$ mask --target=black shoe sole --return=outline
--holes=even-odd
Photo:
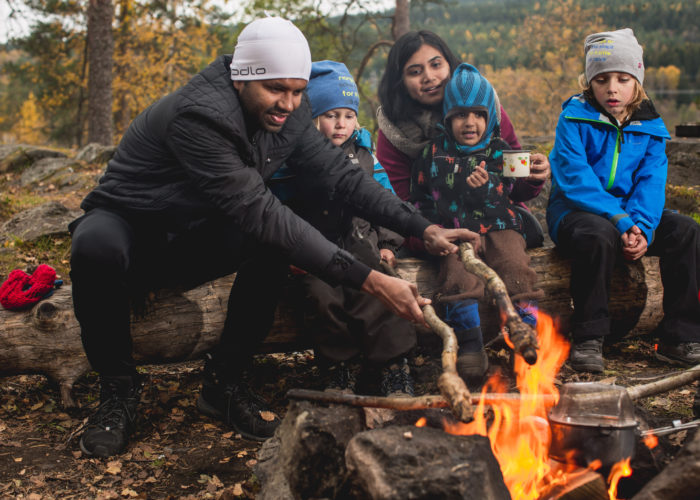
[[[222,412],[217,409],[206,401],[200,393],[197,402],[197,407],[200,412],[210,417],[217,419],[230,426],[238,433],[242,436],[248,439],[260,442],[266,441],[268,439],[273,436],[266,437],[254,435],[241,429],[232,421],[227,422]]]
[[[604,366],[601,367],[600,365],[596,364],[579,363],[575,363],[569,362],[572,369],[578,372],[600,373],[604,373]]]
[[[698,364],[697,362],[689,361],[685,361],[675,358],[668,357],[662,354],[655,350],[654,354],[656,359],[673,365],[688,367]]]

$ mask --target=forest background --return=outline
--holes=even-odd
[[[375,131],[376,90],[392,40],[405,29],[429,29],[441,35],[459,58],[478,67],[493,83],[519,135],[553,135],[562,102],[578,90],[576,81],[583,68],[583,40],[588,33],[631,27],[643,46],[646,67],[645,86],[672,133],[676,124],[698,121],[700,102],[700,0],[634,0],[618,2],[599,0],[389,0],[384,10],[376,10],[378,3],[361,0],[249,0],[235,4],[233,13],[219,2],[203,0],[1,0],[10,14],[3,21],[12,35],[13,22],[21,19],[30,23],[0,46],[0,144],[25,143],[75,148],[93,141],[116,144],[133,118],[156,99],[178,88],[219,54],[232,52],[238,34],[247,21],[268,13],[292,19],[309,38],[313,60],[330,59],[344,61],[358,80],[362,95],[361,124]],[[91,80],[91,66],[101,65],[110,80]],[[95,16],[109,14],[107,32],[96,29]],[[97,127],[94,113],[107,117]],[[104,39],[113,45],[104,52]],[[108,55],[99,57],[98,48]]]

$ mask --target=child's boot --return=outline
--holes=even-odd
[[[484,348],[478,308],[478,302],[474,299],[468,299],[457,302],[446,304],[445,311],[445,320],[454,330],[459,346],[457,357],[457,369],[460,376],[467,381],[476,381],[482,379],[488,368],[488,358]]]

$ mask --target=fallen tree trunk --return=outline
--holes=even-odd
[[[78,324],[73,312],[70,286],[65,286],[29,310],[16,312],[0,309],[0,376],[28,373],[42,373],[59,383],[64,404],[72,406],[71,389],[75,380],[90,369],[82,347]],[[152,305],[143,318],[133,318],[134,358],[141,363],[174,362],[199,358],[216,344],[224,321],[229,290],[234,279],[232,275],[211,282],[189,291],[168,290],[159,292],[153,297]],[[633,329],[636,334],[650,333],[661,318],[661,289],[657,258],[645,258],[638,262],[625,263],[616,269],[612,287],[611,311],[615,333],[622,335]],[[545,290],[546,299],[539,302],[541,310],[559,319],[561,332],[567,332],[571,309],[568,289],[569,264],[550,249],[531,250],[532,264],[538,275],[538,286]],[[266,352],[292,350],[307,347],[294,303],[294,295],[290,293],[279,306],[272,331],[264,346]],[[436,289],[437,267],[435,263],[414,259],[400,259],[397,273],[405,279],[416,283],[421,294],[430,298]],[[482,327],[487,338],[495,336],[501,328],[498,308],[487,299],[480,304]]]

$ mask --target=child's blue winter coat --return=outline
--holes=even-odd
[[[671,137],[650,101],[645,101],[640,109],[634,113],[630,121],[621,128],[587,101],[583,95],[574,95],[565,102],[557,125],[555,146],[549,156],[552,172],[552,185],[547,212],[547,222],[552,240],[556,243],[558,227],[564,216],[573,211],[585,211],[609,219],[622,234],[636,224],[644,233],[649,244],[653,241],[654,232],[660,220],[665,201],[665,189],[667,170],[667,158],[665,152],[665,140]]]

